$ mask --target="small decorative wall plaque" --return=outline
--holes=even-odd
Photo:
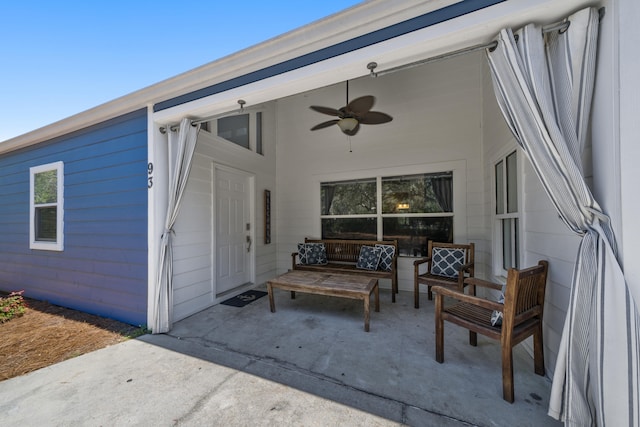
[[[271,199],[270,190],[264,190],[264,244],[271,244]]]

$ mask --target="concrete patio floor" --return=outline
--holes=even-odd
[[[276,313],[270,313],[267,295],[241,308],[217,305],[176,323],[169,334],[142,337],[143,341],[260,377],[395,422],[416,426],[468,425],[487,426],[551,426],[562,424],[547,416],[551,380],[534,374],[533,361],[521,344],[514,349],[515,402],[511,405],[502,399],[500,347],[498,342],[479,336],[477,347],[468,346],[468,331],[450,324],[445,324],[445,360],[442,365],[435,361],[435,344],[433,304],[423,294],[420,309],[413,309],[413,293],[400,291],[395,304],[391,303],[390,291],[381,289],[381,312],[371,312],[371,332],[364,332],[362,302],[331,297],[300,294],[292,301],[289,292],[275,290]]]

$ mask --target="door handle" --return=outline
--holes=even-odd
[[[251,250],[252,240],[250,236],[248,234],[246,237],[246,241],[248,244],[247,248],[247,252],[250,252]]]

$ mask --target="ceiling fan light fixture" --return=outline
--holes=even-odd
[[[348,132],[354,130],[358,125],[358,121],[354,118],[343,118],[338,121],[337,124],[343,132]]]

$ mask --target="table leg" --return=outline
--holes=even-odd
[[[370,314],[370,295],[366,295],[364,299],[364,328],[365,332],[369,332]]]
[[[376,284],[374,288],[375,304],[375,311],[378,312],[380,311],[379,296],[379,287],[377,281]]]
[[[270,310],[272,313],[276,311],[275,306],[274,299],[273,290],[272,286],[270,282],[267,282],[267,287],[269,300],[270,306]]]

